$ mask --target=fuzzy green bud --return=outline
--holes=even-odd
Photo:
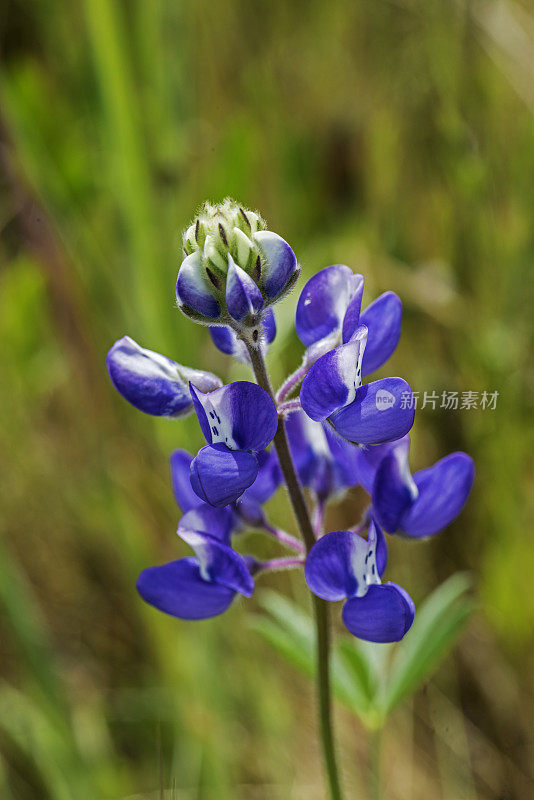
[[[256,325],[263,309],[280,299],[295,283],[300,271],[293,252],[287,243],[275,233],[266,230],[266,224],[258,213],[244,208],[235,201],[228,198],[218,205],[205,203],[192,223],[183,234],[183,249],[184,259],[177,281],[177,300],[184,313],[198,321],[209,324]]]

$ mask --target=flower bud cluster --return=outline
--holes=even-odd
[[[206,268],[210,270],[214,276],[224,279],[228,269],[228,253],[230,253],[235,263],[253,277],[258,277],[261,269],[261,259],[259,247],[253,240],[253,234],[266,229],[266,224],[259,214],[242,208],[238,203],[228,198],[223,203],[216,205],[205,203],[194,221],[183,234],[183,250],[184,258],[198,250],[202,252]]]
[[[178,305],[185,314],[199,322],[211,325],[228,325],[236,329],[257,326],[262,320],[266,309],[291,290],[299,275],[299,269],[293,250],[280,236],[266,229],[266,224],[259,214],[244,208],[233,200],[227,199],[217,205],[205,203],[196,218],[183,234],[183,258],[178,277],[176,291]]]

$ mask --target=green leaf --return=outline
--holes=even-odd
[[[455,642],[474,608],[474,601],[464,595],[471,585],[471,578],[466,573],[458,573],[447,580],[431,594],[418,611],[412,628],[404,640],[398,645],[384,690],[382,705],[383,713],[388,714],[407,697],[415,691],[433,673]]]
[[[315,668],[314,655],[310,648],[303,646],[301,642],[296,641],[293,637],[276,622],[265,617],[253,616],[249,618],[249,626],[257,633],[275,650],[282,656],[293,666],[309,677],[313,677]]]
[[[342,637],[337,644],[337,649],[341,660],[346,666],[349,671],[353,681],[360,687],[362,693],[371,701],[375,694],[378,686],[377,675],[370,652],[362,647],[362,642],[353,637]]]
[[[253,618],[252,627],[276,650],[291,664],[309,677],[315,676],[315,627],[312,618],[297,605],[273,590],[265,590],[259,597],[259,604],[273,616],[276,621],[258,617]],[[331,656],[332,686],[336,697],[359,718],[365,720],[369,709],[370,696],[346,659],[341,657],[340,653],[333,647]]]
[[[284,596],[273,590],[267,589],[262,591],[258,598],[259,605],[271,614],[279,623],[282,627],[302,641],[306,641],[314,647],[314,625],[312,617],[295,603]]]

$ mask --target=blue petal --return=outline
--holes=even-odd
[[[358,485],[357,461],[358,455],[358,449],[354,444],[347,441],[338,435],[334,429],[328,424],[323,424],[333,464],[333,486],[332,491],[346,489]]]
[[[242,497],[236,502],[236,510],[239,516],[250,525],[260,526],[266,521],[262,506],[274,493],[282,481],[282,476],[278,461],[274,453],[270,451],[261,451],[257,455],[259,470],[256,480],[244,493]]]
[[[112,383],[122,396],[137,408],[146,413],[158,416],[180,416],[188,413],[193,409],[188,384],[190,380],[194,380],[206,390],[210,391],[220,386],[220,380],[213,374],[184,367],[166,357],[142,347],[129,337],[125,336],[114,344],[107,355],[107,366]]]
[[[265,450],[257,453],[257,457],[259,468],[258,474],[255,481],[246,491],[247,497],[253,498],[262,504],[268,501],[272,496],[282,481],[282,475],[278,460],[274,452]]]
[[[285,291],[298,275],[299,269],[294,252],[287,242],[275,233],[268,231],[259,231],[252,236],[258,245],[264,257],[262,265],[262,278],[264,291],[268,298],[272,300]]]
[[[275,316],[272,308],[268,308],[265,313],[263,317],[263,322],[262,322],[265,339],[266,344],[271,344],[275,339],[277,330]]]
[[[251,527],[261,528],[267,520],[266,516],[260,503],[252,497],[247,497],[246,491],[235,503],[235,508],[238,518],[248,526]]]
[[[373,512],[384,529],[391,533],[395,532],[399,526],[402,516],[412,505],[417,498],[418,492],[408,467],[409,440],[406,436],[381,462],[376,472],[372,493]]]
[[[315,451],[313,445],[314,431],[308,432],[307,425],[314,426],[320,426],[322,431],[322,427],[320,423],[316,423],[310,420],[308,416],[302,411],[296,411],[288,416],[285,422],[285,426],[293,460],[301,481],[304,485],[309,486],[309,475],[313,468],[315,460]]]
[[[190,481],[190,466],[193,456],[184,450],[178,449],[171,454],[170,461],[171,480],[174,496],[179,507],[184,514],[199,505],[199,498],[193,490]]]
[[[236,333],[231,329],[226,326],[210,326],[209,331],[215,346],[222,352],[228,355],[232,355],[244,363],[250,363],[250,361],[246,347],[242,341],[238,339]],[[263,312],[261,325],[262,333],[262,341],[264,345],[269,345],[274,341],[276,334],[276,322],[272,308],[268,308]]]
[[[300,479],[304,486],[311,488],[320,497],[325,498],[331,494],[357,484],[357,468],[358,448],[340,437],[336,433],[329,425],[312,421],[305,413],[299,411],[290,415],[286,421],[286,425],[291,451]]]
[[[260,311],[263,306],[263,299],[260,291],[254,281],[242,268],[235,264],[230,253],[228,256],[228,267],[226,287],[226,300],[228,312],[236,321],[240,322],[248,317],[252,317]]]
[[[376,472],[382,460],[390,453],[402,442],[407,441],[409,446],[409,435],[401,439],[374,446],[363,446],[358,449],[357,461],[358,481],[365,490],[371,495]]]
[[[332,601],[340,600],[355,595],[360,587],[358,578],[353,567],[355,562],[363,562],[368,552],[368,545],[361,537],[354,533],[346,531],[336,531],[327,533],[314,544],[307,557],[305,565],[305,578],[308,586],[313,593],[319,597]]]
[[[201,577],[197,558],[183,558],[164,565],[147,568],[140,575],[137,582],[137,589],[140,595],[147,603],[168,614],[186,620],[199,620],[216,616],[224,612],[231,604],[235,595],[234,591],[220,584],[207,582]]]
[[[209,329],[210,334],[215,345],[220,351],[228,355],[235,355],[238,341],[237,337],[234,331],[225,326],[210,326]]]
[[[420,471],[414,474],[414,480],[419,492],[418,498],[403,516],[400,522],[401,529],[410,536],[417,537],[431,536],[449,525],[461,511],[469,495],[474,479],[474,461],[464,452],[455,452],[445,457],[429,468]]]
[[[413,397],[410,387],[402,378],[386,378],[361,386],[356,392],[356,397],[352,403],[334,414],[330,420],[339,434],[350,441],[366,444],[377,444],[401,438],[411,429],[414,419],[413,403],[409,399]]]
[[[362,323],[360,316],[362,298],[364,286],[364,280],[363,276],[359,274],[354,274],[353,281],[354,293],[349,303],[343,320],[342,331],[342,343],[348,342]]]
[[[278,414],[273,401],[267,392],[256,384],[245,381],[239,381],[227,385],[216,391],[206,394],[196,390],[194,386],[190,387],[195,408],[204,436],[209,444],[224,443],[231,449],[260,451],[267,447],[276,433],[278,422]]]
[[[198,562],[201,576],[205,581],[219,584],[249,597],[254,593],[254,583],[243,557],[226,544],[214,537],[204,532],[180,528],[178,532],[181,538],[194,549]]]
[[[376,564],[378,573],[381,579],[385,571],[388,560],[388,549],[385,535],[380,527],[375,520],[372,520],[372,524],[374,525],[376,534]]]
[[[305,377],[301,388],[300,397],[302,408],[310,418],[318,422],[326,420],[332,413],[351,403],[361,382],[361,361],[365,347],[366,329],[363,325],[349,342],[321,356],[312,366]]]
[[[363,640],[380,643],[393,642],[401,640],[410,628],[413,622],[415,613],[415,607],[411,598],[402,588],[393,583],[387,583],[380,585],[371,585],[364,597],[355,597],[348,600],[343,607],[342,615],[343,621],[350,633]]]
[[[176,296],[179,307],[186,312],[190,311],[205,318],[215,320],[220,317],[221,309],[219,304],[212,294],[212,288],[206,275],[199,250],[184,258],[179,271],[176,286]]]
[[[362,312],[359,322],[368,326],[368,338],[362,366],[362,374],[367,375],[373,372],[385,363],[394,351],[400,338],[402,315],[402,304],[400,298],[393,292],[389,291],[381,295]]]
[[[219,540],[226,544],[230,544],[231,535],[236,526],[237,522],[235,514],[231,508],[215,508],[204,503],[200,503],[196,508],[190,510],[182,516],[178,524],[178,535],[181,535],[181,530],[190,531],[195,531],[209,534]],[[200,499],[195,496],[198,504]]]
[[[337,264],[328,267],[320,271],[307,281],[300,295],[297,305],[295,321],[296,332],[303,344],[307,347],[337,331],[340,335],[344,317],[352,298],[359,292],[360,304],[361,300],[360,282],[363,291],[363,277],[359,275],[354,275],[351,269],[345,265]]]
[[[255,480],[258,470],[258,465],[256,457],[247,451],[237,450],[231,450],[223,444],[209,445],[201,449],[191,463],[191,484],[194,490],[201,500],[219,508],[226,506],[238,499],[243,493]]]

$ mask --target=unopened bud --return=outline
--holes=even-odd
[[[266,226],[259,213],[246,209],[229,198],[217,205],[205,204],[192,224],[188,227],[183,236],[184,259],[177,281],[177,298],[180,308],[193,319],[208,324],[227,324],[235,328],[237,323],[240,327],[256,326],[261,319],[266,307],[277,301],[291,289],[300,272],[292,249],[279,235],[265,230]],[[236,306],[236,295],[245,292],[243,303]],[[228,288],[230,262],[232,266],[232,289]]]

